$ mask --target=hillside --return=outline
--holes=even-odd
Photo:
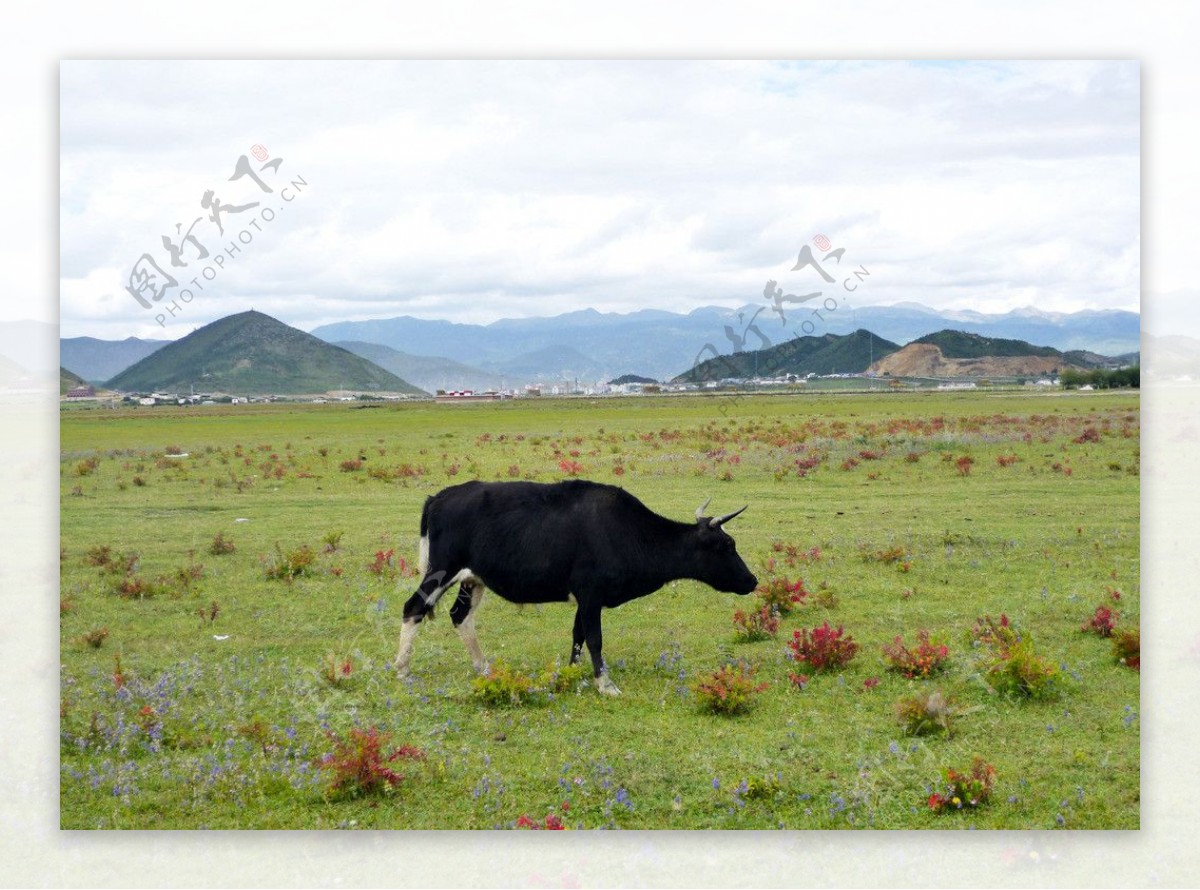
[[[1063,353],[1065,360],[1072,365],[1082,367],[1101,368],[1110,369],[1136,366],[1140,364],[1140,351],[1113,356],[1102,355],[1086,350],[1071,350]]]
[[[60,361],[62,366],[70,368],[85,380],[92,383],[99,383],[108,380],[172,342],[168,340],[144,339],[131,337],[118,341],[110,341],[89,337],[74,337],[60,339]]]
[[[1008,377],[1056,375],[1067,369],[1086,369],[1116,367],[1122,365],[1122,361],[1079,349],[1064,353],[1052,347],[1036,346],[1022,340],[990,337],[963,331],[943,330],[920,338],[872,365],[872,372],[899,377]]]
[[[67,369],[60,366],[60,395],[64,395],[70,390],[77,387],[87,385],[87,381],[78,375]]]
[[[318,394],[337,390],[421,394],[419,390],[397,376],[345,350],[332,345],[259,312],[249,311],[220,319],[160,349],[109,380],[106,387],[126,392],[173,391],[221,392],[239,394]]]
[[[1039,357],[1062,358],[1062,352],[1051,347],[1038,347],[1022,340],[991,337],[957,330],[942,330],[913,340],[914,344],[926,344],[936,346],[946,359],[976,359],[988,357]]]
[[[881,338],[866,330],[860,329],[848,335],[826,334],[822,336],[807,336],[796,338],[763,350],[743,352],[706,360],[674,378],[673,382],[697,383],[731,378],[736,379],[790,375],[857,373],[866,371],[873,359],[892,353],[900,348],[897,344]]]
[[[336,345],[377,365],[425,391],[432,393],[439,389],[448,390],[487,390],[500,388],[504,379],[498,375],[446,358],[415,355],[378,344],[343,340]]]
[[[872,365],[870,370],[876,374],[897,377],[926,377],[939,378],[1056,375],[1069,366],[1059,358],[1034,356],[987,356],[975,358],[947,358],[939,347],[932,344],[912,343]]]

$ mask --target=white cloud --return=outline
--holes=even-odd
[[[411,314],[468,321],[553,313],[591,306],[604,310],[735,305],[756,299],[767,276],[785,280],[800,245],[821,231],[874,273],[864,303],[916,300],[935,306],[1003,310],[1030,303],[1050,309],[1138,308],[1138,66],[1134,63],[282,62],[65,62],[62,71],[62,321],[64,334],[177,336],[215,318],[253,306],[304,328],[335,319]],[[167,263],[159,239],[204,213],[198,199],[207,188],[229,203],[258,200],[278,213],[165,328],[125,292],[123,277],[144,251]],[[247,180],[228,183],[235,159],[258,141],[283,160],[274,184],[299,176],[309,183],[293,203],[262,194]],[[250,217],[227,214],[232,235],[202,238],[214,256]]]

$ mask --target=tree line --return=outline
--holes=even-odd
[[[1068,369],[1062,372],[1060,379],[1063,386],[1068,389],[1089,385],[1097,389],[1120,388],[1140,388],[1140,366],[1135,365],[1128,367],[1110,370],[1101,369],[1085,370]]]

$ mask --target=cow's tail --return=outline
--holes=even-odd
[[[431,496],[425,500],[420,521],[420,537],[418,559],[418,567],[422,575],[428,572],[429,564],[429,528],[431,507],[435,498]]]

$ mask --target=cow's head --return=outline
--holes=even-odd
[[[720,517],[708,517],[703,514],[711,498],[696,510],[696,578],[718,590],[745,595],[750,593],[757,587],[758,581],[737,552],[733,538],[721,527],[744,511],[745,507]]]

